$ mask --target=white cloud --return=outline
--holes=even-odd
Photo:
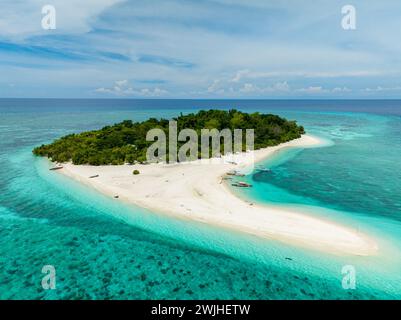
[[[272,90],[275,91],[285,92],[290,91],[290,87],[286,81],[282,82],[279,82],[273,85]]]
[[[388,87],[378,86],[374,88],[367,88],[363,89],[363,91],[368,92],[378,92],[395,91],[401,91],[401,86]]]
[[[325,88],[322,86],[311,86],[303,88],[297,89],[296,88],[295,92],[302,93],[310,95],[317,94],[327,94],[334,93],[334,94],[349,93],[353,91],[353,90],[346,87],[335,87],[331,89],[329,88]]]
[[[267,85],[257,77],[253,77],[249,79],[250,71],[248,70],[240,70],[233,77],[215,80],[213,82],[208,88],[206,92],[196,92],[199,94],[207,94],[207,93],[233,97],[244,96],[258,96],[262,97],[271,96],[281,96],[285,95],[292,96],[299,96],[299,94],[308,95],[337,94],[343,94],[353,92],[353,90],[345,86],[329,88],[318,85],[303,87],[296,87],[292,86],[286,81],[280,81]],[[253,82],[248,81],[244,83],[242,80],[253,80]]]
[[[120,81],[116,81],[115,84],[120,87],[124,87],[128,85],[128,80],[118,80]]]
[[[245,83],[239,90],[240,93],[255,93],[259,94],[268,93],[279,93],[288,92],[290,91],[290,87],[287,82],[279,82],[270,86],[262,87],[249,83]]]
[[[380,71],[341,71],[326,72],[310,71],[284,71],[286,70],[265,72],[261,71],[251,71],[246,69],[244,70],[239,70],[231,80],[231,82],[239,82],[245,79],[265,79],[281,77],[290,78],[331,78],[350,77],[367,77],[378,76],[384,73]]]
[[[332,89],[332,92],[335,93],[343,93],[352,92],[352,90],[346,87],[334,87],[336,88]]]
[[[249,74],[251,72],[248,70],[242,70],[238,71],[234,77],[234,78],[231,79],[231,82],[239,82],[243,77],[244,76]]]
[[[222,79],[218,79],[213,81],[211,85],[208,86],[206,91],[190,92],[193,94],[205,95],[210,94],[225,96],[232,96],[232,97],[244,95],[252,95],[275,94],[279,94],[288,93],[292,90],[289,85],[286,81],[281,82],[277,82],[270,85],[259,85],[252,83],[241,83],[238,79],[238,83],[234,83],[231,78],[231,80]]]
[[[309,87],[297,89],[296,91],[300,93],[313,94],[317,94],[329,92],[321,86],[309,86]]]
[[[153,88],[141,88],[135,89],[129,85],[128,80],[119,80],[114,82],[114,86],[109,88],[101,87],[94,90],[95,93],[108,94],[122,97],[127,96],[153,97],[158,97],[167,95],[168,91],[157,87]]]
[[[219,87],[219,86],[221,82],[221,80],[214,80],[212,84],[207,88],[207,90],[209,93],[213,93],[217,92],[221,90]]]

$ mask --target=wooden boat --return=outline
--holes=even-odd
[[[244,174],[242,174],[235,170],[231,171],[230,171],[226,173],[226,175],[231,176],[235,176],[242,177],[246,175]]]
[[[53,171],[63,169],[63,167],[61,166],[57,166],[52,168],[48,169],[51,171]]]
[[[88,177],[91,179],[99,177],[99,175],[94,175],[92,176]]]
[[[245,182],[238,182],[238,184],[242,187],[252,187],[252,185]]]
[[[233,183],[232,186],[244,188],[248,188],[253,186],[252,185],[244,182],[235,182],[237,183]]]

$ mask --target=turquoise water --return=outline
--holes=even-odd
[[[401,102],[393,101],[286,101],[207,101],[51,100],[0,100],[0,299],[370,299],[401,298],[401,165],[399,160],[401,153]],[[69,133],[96,128],[126,119],[142,120],[152,116],[170,117],[201,108],[225,108],[229,107],[252,111],[272,112],[297,120],[310,132],[330,142],[323,148],[285,150],[262,165],[273,169],[271,174],[256,172],[246,178],[255,186],[239,195],[262,203],[296,206],[308,213],[343,223],[379,239],[380,251],[377,257],[343,257],[328,255],[197,224],[177,221],[110,199],[53,172],[49,172],[47,160],[33,158],[31,148]],[[56,268],[57,289],[46,291],[41,288],[42,266],[51,264]],[[350,264],[357,269],[357,290],[342,290],[342,266]]]

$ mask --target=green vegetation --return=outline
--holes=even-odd
[[[57,140],[50,144],[34,148],[33,153],[38,156],[45,156],[56,162],[66,162],[71,161],[77,165],[85,164],[96,165],[118,165],[126,163],[132,164],[145,162],[147,148],[154,143],[146,140],[146,135],[149,130],[156,128],[162,129],[168,137],[169,120],[152,118],[143,122],[133,122],[129,120],[97,130],[68,135]],[[227,111],[215,110],[201,111],[195,114],[181,115],[173,120],[177,121],[178,131],[185,129],[194,129],[198,134],[200,140],[201,129],[241,129],[254,129],[255,138],[254,149],[258,149],[283,143],[300,137],[304,132],[304,128],[297,125],[295,121],[289,121],[276,115],[255,113],[250,114],[234,110]],[[185,142],[179,142],[179,146]]]
[[[139,175],[140,173],[140,171],[138,170],[134,170],[133,173],[133,175]]]

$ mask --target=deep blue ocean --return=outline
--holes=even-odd
[[[0,99],[0,299],[401,299],[401,101],[392,100],[352,101],[289,100],[84,100]],[[34,146],[49,142],[66,134],[94,129],[128,119],[139,121],[152,117],[168,118],[202,109],[214,108],[274,113],[299,122],[307,132],[325,139],[329,143],[321,148],[285,150],[260,165],[271,168],[272,172],[254,172],[245,178],[255,186],[248,190],[242,190],[240,196],[255,201],[277,205],[296,206],[308,213],[343,223],[379,239],[379,254],[373,257],[352,257],[334,256],[240,234],[236,234],[199,224],[176,221],[139,208],[118,203],[88,188],[48,170],[48,161],[34,157],[31,152]],[[56,290],[44,290],[41,285],[43,265],[53,265],[56,270]],[[357,285],[355,290],[343,290],[341,269],[345,265],[355,266]]]

